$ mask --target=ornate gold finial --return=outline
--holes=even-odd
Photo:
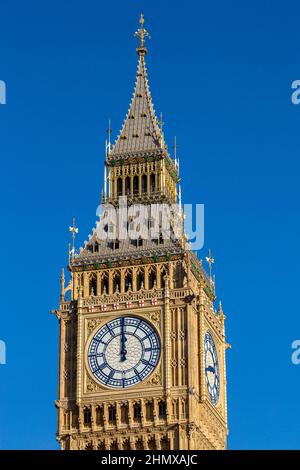
[[[61,301],[64,301],[65,287],[65,277],[64,268],[61,269],[60,284],[61,291],[60,293],[60,297]]]
[[[208,252],[208,256],[206,258],[207,263],[209,264],[210,277],[210,281],[211,285],[213,283],[212,272],[212,263],[213,265],[215,261],[213,257],[212,256],[211,249],[209,249]]]
[[[163,128],[165,123],[163,121],[163,114],[161,111],[160,116],[160,121],[158,123],[160,128],[161,134],[160,143],[161,147],[163,147],[164,139],[164,135]]]
[[[223,311],[223,309],[221,301],[220,300],[219,305],[218,314],[221,320],[221,321],[225,321],[226,317]]]
[[[112,132],[111,125],[111,121],[109,118],[107,133],[108,137],[106,141],[106,157],[110,154],[111,150],[111,136]]]
[[[78,232],[78,228],[76,226],[76,222],[74,217],[72,223],[72,226],[69,227],[69,231],[72,233],[72,247],[71,251],[69,246],[69,261],[71,257],[72,261],[73,260],[75,256],[75,237]]]
[[[147,49],[145,46],[145,39],[147,36],[150,40],[151,38],[148,31],[144,28],[144,16],[141,12],[139,23],[140,23],[140,27],[138,31],[135,32],[134,37],[139,37],[140,39],[140,44],[138,48],[137,49],[137,53],[140,55],[146,55],[147,53]]]

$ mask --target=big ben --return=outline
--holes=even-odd
[[[215,308],[215,289],[213,277],[203,269],[202,262],[189,247],[186,235],[176,236],[172,224],[175,219],[183,224],[184,218],[181,208],[181,183],[177,155],[172,157],[165,142],[162,123],[157,118],[152,101],[146,68],[147,42],[148,33],[141,14],[139,29],[136,34],[139,43],[137,48],[138,64],[133,96],[121,130],[114,144],[108,139],[104,168],[104,183],[101,204],[118,212],[125,201],[128,209],[135,207],[148,208],[156,205],[170,207],[171,214],[175,204],[177,208],[167,237],[163,229],[161,216],[150,217],[146,226],[138,237],[115,237],[116,224],[120,230],[120,218],[115,225],[111,220],[106,222],[107,212],[104,208],[99,215],[99,225],[77,253],[74,244],[70,251],[68,268],[70,280],[61,272],[61,291],[59,308],[54,311],[59,321],[59,389],[56,404],[58,415],[58,440],[62,450],[170,450],[225,449],[227,437],[226,369],[225,356],[227,345],[225,335],[225,317],[221,304]],[[126,229],[130,229],[136,219],[132,215],[126,218]],[[74,241],[77,230],[75,221],[70,228]],[[210,268],[213,260],[211,253],[207,258]],[[153,237],[153,225],[159,228]]]

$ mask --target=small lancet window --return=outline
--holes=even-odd
[[[116,418],[116,411],[115,407],[111,406],[109,408],[109,422],[115,422]]]
[[[159,405],[159,416],[160,418],[164,418],[166,415],[166,404],[164,402],[160,402]]]
[[[135,420],[139,420],[141,417],[141,406],[139,404],[135,404],[133,408],[134,412],[134,418]]]
[[[91,411],[89,410],[84,410],[84,424],[87,425],[91,423]]]

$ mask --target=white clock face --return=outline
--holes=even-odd
[[[208,389],[212,403],[215,405],[217,404],[219,397],[220,387],[219,370],[219,366],[217,353],[215,345],[212,337],[208,331],[205,335],[204,343],[205,355],[205,368],[206,380]]]
[[[141,318],[125,316],[113,320],[107,323],[98,330],[91,340],[88,350],[88,363],[91,371],[94,376],[101,384],[115,388],[126,388],[138,384],[147,378],[154,370],[158,362],[160,354],[160,343],[158,335],[152,326]]]

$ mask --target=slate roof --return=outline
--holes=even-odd
[[[157,119],[153,105],[147,76],[147,72],[145,60],[145,54],[139,52],[139,59],[135,86],[130,106],[120,133],[107,159],[109,162],[113,159],[117,160],[128,156],[142,153],[149,154],[155,154],[162,153],[166,146],[164,141],[163,134]]]

